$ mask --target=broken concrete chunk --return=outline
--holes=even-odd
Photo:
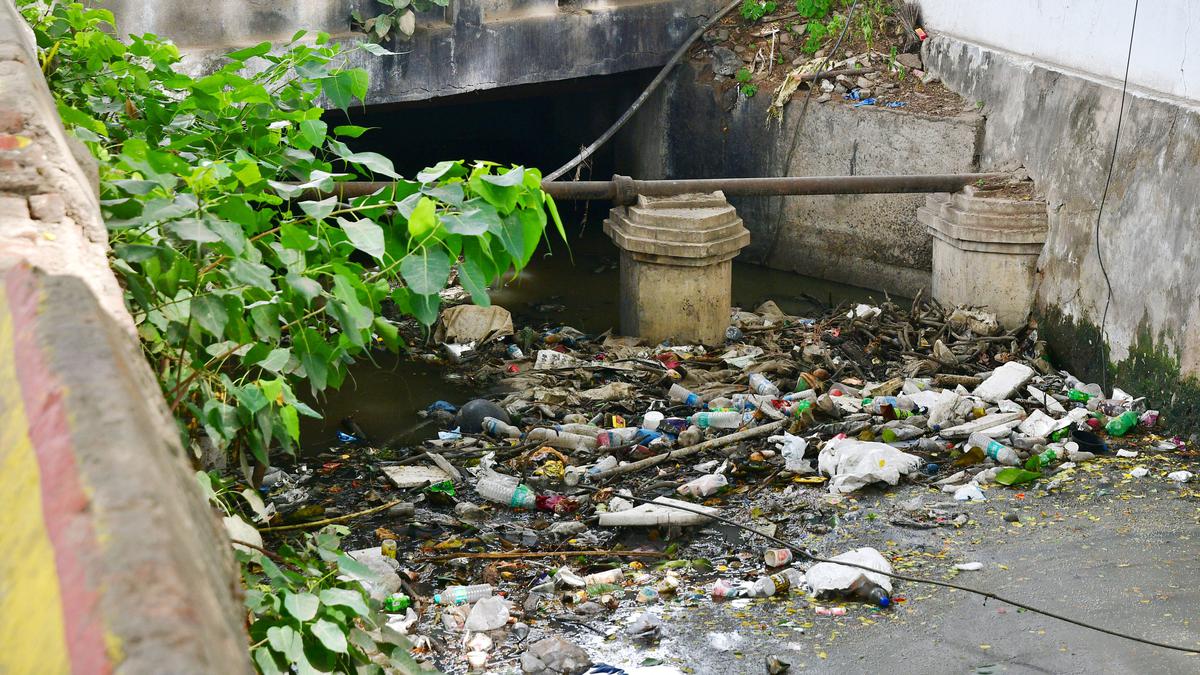
[[[996,402],[1010,398],[1017,390],[1028,382],[1033,376],[1035,371],[1031,367],[1015,361],[1009,361],[997,369],[974,390],[973,395],[989,402]]]
[[[712,50],[713,54],[712,59],[712,67],[715,74],[725,76],[733,76],[742,65],[742,59],[733,51],[727,48],[719,46],[715,46]]]

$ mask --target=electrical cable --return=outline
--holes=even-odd
[[[814,76],[811,80],[793,133],[793,137],[780,172],[784,175],[789,175],[791,163],[798,145],[800,134],[813,92],[817,85],[819,78],[826,73],[825,69],[840,47],[852,23],[858,0],[854,0],[848,11],[846,21],[837,40],[824,60],[816,70]],[[770,244],[764,250],[758,264],[764,264],[771,253],[778,244],[786,197],[780,197],[778,203],[774,225],[772,229]]]
[[[816,555],[803,548],[777,537],[765,533],[727,518],[698,509],[687,508],[681,505],[671,504],[669,508],[701,515],[759,536],[815,562],[830,563],[860,569],[903,581],[944,587],[979,595],[985,599],[991,599],[1035,613],[1088,629],[1152,646],[1188,653],[1200,654],[1200,649],[1169,644],[1123,633],[1095,625],[1001,596],[995,593],[948,582],[883,571],[856,563],[833,560]],[[656,504],[653,500],[630,495],[620,495],[625,499],[646,504]],[[577,484],[576,488],[595,493],[604,488],[594,488]]]
[[[681,45],[634,102],[616,122],[590,145],[581,150],[575,157],[545,177],[544,182],[555,181],[586,159],[607,142],[625,125],[665,80],[667,76],[691,47],[693,43],[719,21],[741,4],[743,0],[735,0],[722,9],[699,28]]]
[[[1097,213],[1094,236],[1097,258],[1106,283],[1107,294],[1099,332],[1100,343],[1098,347],[1099,351],[1102,389],[1107,390],[1107,381],[1108,359],[1105,348],[1105,327],[1113,293],[1111,281],[1106,268],[1100,246],[1100,222],[1112,178],[1122,125],[1126,96],[1139,0],[1135,0],[1131,25],[1121,96],[1120,106],[1112,151],[1102,194]]]

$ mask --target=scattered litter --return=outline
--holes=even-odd
[[[954,564],[954,569],[962,571],[977,571],[982,570],[983,566],[982,562],[971,562],[967,563]]]

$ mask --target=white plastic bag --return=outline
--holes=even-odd
[[[812,473],[813,469],[810,461],[803,459],[808,445],[804,438],[785,432],[781,435],[770,436],[767,441],[774,442],[777,449],[785,461],[785,470],[796,473]]]
[[[818,472],[831,477],[828,490],[837,493],[849,493],[869,484],[881,481],[893,485],[897,484],[901,475],[907,475],[918,468],[924,460],[885,444],[860,441],[839,436],[826,443],[818,457]]]
[[[892,591],[891,578],[882,574],[828,562],[823,562],[815,565],[806,572],[805,583],[814,594],[831,591],[845,591],[859,584],[860,578],[864,576],[870,581],[881,587],[890,595]],[[892,567],[877,549],[864,547],[834,556],[832,560],[857,564],[888,573],[892,573]]]

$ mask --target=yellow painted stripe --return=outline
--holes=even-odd
[[[14,366],[13,327],[5,294],[0,290],[0,503],[4,511],[4,524],[0,529],[0,673],[70,673],[70,663],[63,620],[61,594],[54,553],[43,516],[39,464],[27,431],[28,423]]]

